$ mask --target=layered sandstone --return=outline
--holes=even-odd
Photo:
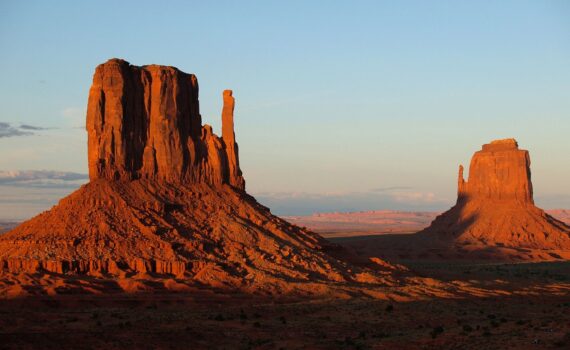
[[[458,198],[455,206],[435,219],[429,227],[418,234],[436,238],[442,243],[449,242],[465,244],[479,244],[485,246],[501,246],[519,248],[548,249],[570,249],[570,227],[552,217],[534,205],[530,166],[530,159],[528,151],[519,149],[515,139],[505,139],[491,142],[473,155],[470,165],[468,181],[463,179],[463,166],[459,167],[458,188]]]
[[[482,150],[476,152],[473,156],[470,165],[469,181],[465,182],[463,178],[463,167],[460,166],[459,174],[458,195],[458,200],[504,201],[533,204],[533,195],[530,168],[530,159],[528,151],[519,149],[516,140],[512,139],[495,140],[488,144],[483,145]]]
[[[163,282],[178,289],[193,285],[235,288],[252,292],[287,293],[303,290],[307,293],[326,293],[334,285],[393,283],[390,278],[352,265],[331,255],[346,257],[346,252],[311,232],[292,225],[273,215],[245,192],[245,184],[240,167],[234,128],[234,99],[231,90],[223,91],[222,138],[216,136],[209,125],[202,125],[199,107],[197,78],[175,68],[155,65],[136,67],[123,60],[113,59],[97,67],[90,90],[87,115],[89,183],[59,202],[57,206],[22,224],[0,237],[0,273],[13,275],[32,274],[29,289],[40,288],[50,277],[77,287],[76,276],[81,276],[84,285],[75,288],[91,291],[95,288],[90,277],[132,290],[132,276],[139,276],[136,283],[152,288]],[[384,264],[370,263],[379,269],[386,270]]]
[[[196,76],[182,72],[174,67],[152,65],[139,67],[131,65],[124,60],[112,59],[96,68],[88,100],[87,118],[89,175],[91,179],[130,180],[142,178],[193,183],[204,182],[215,185],[230,184],[239,189],[246,189],[237,158],[237,146],[234,135],[233,117],[234,101],[231,91],[224,91],[223,124],[223,138],[216,137],[209,126],[202,126],[198,95],[199,88]]]

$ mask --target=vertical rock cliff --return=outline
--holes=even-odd
[[[154,179],[167,182],[208,183],[212,185],[229,184],[241,190],[245,190],[245,183],[241,174],[233,128],[233,111],[235,102],[230,91],[226,90],[223,96],[223,138],[216,137],[209,126],[202,126],[198,96],[198,82],[195,75],[185,73],[173,67],[153,65],[138,67],[118,59],[112,59],[96,68],[89,94],[87,114],[88,150],[89,173],[92,180],[102,178],[112,180]]]
[[[470,165],[468,182],[463,181],[463,167],[460,167],[459,182],[459,188],[460,198],[464,198],[469,200],[514,201],[524,204],[533,204],[533,197],[530,167],[530,159],[528,151],[519,149],[516,140],[511,139],[493,141],[489,144],[483,145],[482,150],[475,153],[472,158]]]

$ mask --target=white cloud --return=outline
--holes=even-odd
[[[404,203],[412,201],[414,202],[429,203],[437,202],[438,200],[433,192],[395,192],[391,194],[391,195],[394,200],[398,202]]]
[[[50,188],[77,188],[88,180],[88,175],[73,172],[42,170],[12,170],[10,171],[0,171],[0,185],[4,186],[21,187]]]
[[[11,126],[9,123],[4,122],[0,122],[0,138],[10,137],[21,136],[26,136],[33,135],[33,132],[29,131],[29,129],[25,128],[19,128]]]
[[[84,174],[72,172],[43,170],[13,170],[9,171],[0,171],[0,220],[20,220],[28,218],[50,208],[61,199],[88,181],[88,176]]]
[[[274,212],[281,215],[304,215],[316,212],[339,211],[353,211],[387,209],[400,210],[443,210],[453,205],[452,201],[446,198],[441,198],[432,192],[417,191],[410,187],[390,187],[361,192],[340,192],[318,193],[294,192],[268,192],[255,194],[256,198],[263,204],[268,206]]]

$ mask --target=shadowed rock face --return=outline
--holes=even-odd
[[[439,238],[439,242],[489,245],[495,245],[541,249],[570,249],[570,228],[563,223],[553,218],[534,205],[530,167],[530,159],[528,151],[519,149],[515,139],[505,139],[491,142],[473,155],[470,165],[468,182],[463,179],[463,166],[459,168],[457,204],[448,211],[437,217],[429,227],[418,234]]]
[[[89,173],[91,180],[102,178],[111,180],[156,179],[171,182],[183,181],[193,183],[203,182],[215,185],[226,183],[243,190],[245,183],[240,169],[233,127],[234,100],[230,90],[224,91],[223,124],[223,138],[217,137],[208,125],[202,126],[198,96],[198,82],[195,75],[185,73],[173,67],[153,65],[138,67],[118,59],[112,59],[97,67],[89,94],[87,117]]]

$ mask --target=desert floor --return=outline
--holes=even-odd
[[[432,299],[401,303],[368,299],[330,300],[303,300],[289,299],[275,300],[259,297],[200,290],[190,294],[93,296],[63,296],[55,298],[0,300],[0,348],[33,348],[56,349],[67,348],[218,349],[525,349],[570,348],[570,299],[567,287],[570,283],[570,263],[475,265],[464,264],[426,263],[409,266],[421,275],[448,280],[477,281],[510,290],[514,286],[528,285],[531,289],[502,297],[458,299]]]
[[[395,302],[365,298],[339,299],[305,299],[291,298],[271,299],[266,297],[236,294],[198,288],[193,292],[161,294],[67,295],[6,300],[0,300],[0,349],[40,348],[45,349],[118,348],[141,349],[570,349],[570,260],[539,263],[502,263],[401,260],[400,262],[419,276],[499,291],[494,297],[478,296],[476,291],[468,298],[435,298],[406,302]],[[375,239],[374,234],[355,234],[348,226],[331,234],[320,232],[332,241],[350,247],[359,247],[363,240]]]

